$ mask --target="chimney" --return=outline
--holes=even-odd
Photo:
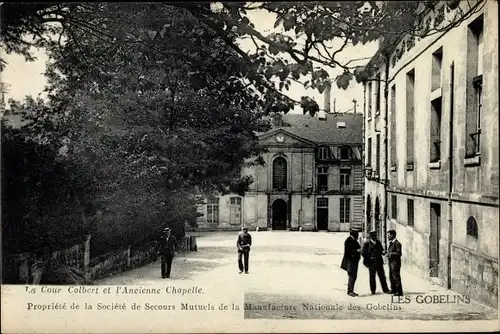
[[[325,112],[330,113],[331,109],[330,110],[331,90],[331,86],[330,82],[326,82],[325,84],[324,97],[324,108]]]

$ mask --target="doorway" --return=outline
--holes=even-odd
[[[440,204],[436,203],[430,203],[430,226],[429,249],[429,261],[430,277],[439,277],[439,248],[441,217],[441,210]]]
[[[378,197],[376,197],[374,213],[375,217],[375,229],[377,233],[377,237],[381,240],[381,232],[380,209],[380,201]]]
[[[372,226],[371,222],[372,212],[371,203],[371,199],[370,195],[368,195],[366,201],[366,217],[365,232],[369,232],[371,230]]]
[[[287,222],[287,204],[285,200],[281,199],[277,199],[273,202],[272,207],[272,229],[275,230],[286,230]]]
[[[318,198],[317,201],[317,230],[328,230],[328,198]]]

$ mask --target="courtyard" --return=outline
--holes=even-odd
[[[160,261],[114,276],[103,279],[96,283],[102,285],[153,285],[180,282],[185,283],[214,282],[218,285],[237,286],[239,289],[232,289],[227,292],[244,294],[244,317],[252,319],[346,319],[455,320],[491,320],[497,318],[497,310],[465,298],[452,291],[445,289],[413,275],[405,270],[403,262],[402,277],[406,300],[396,300],[390,295],[383,294],[378,287],[377,295],[371,295],[368,282],[368,270],[360,264],[355,290],[360,296],[352,298],[346,295],[347,275],[340,267],[346,233],[296,232],[252,232],[253,242],[250,258],[249,275],[239,274],[236,259],[236,232],[215,232],[197,233],[198,251],[180,255],[174,259],[172,275],[168,283],[160,278]]]

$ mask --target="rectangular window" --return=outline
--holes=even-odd
[[[317,171],[318,190],[321,191],[327,191],[328,189],[328,171],[327,167],[319,167]]]
[[[371,118],[372,116],[372,82],[369,82],[368,85],[368,118]]]
[[[390,124],[391,134],[391,170],[395,170],[396,163],[397,159],[397,145],[396,147],[397,142],[396,129],[397,129],[396,124],[396,85],[391,86],[391,115],[390,119],[391,125]]]
[[[484,30],[483,14],[469,25],[467,40],[467,85],[466,108],[466,159],[480,154],[481,119],[482,99],[483,50],[483,28]]]
[[[376,78],[375,87],[375,114],[376,116],[380,114],[380,100],[381,80],[381,76],[379,73]]]
[[[442,105],[442,98],[440,97],[431,102],[431,108],[430,131],[430,162],[435,162],[440,161],[441,153],[441,127]]]
[[[350,223],[350,198],[340,198],[340,223]]]
[[[372,138],[368,138],[368,142],[367,155],[367,165],[370,166],[371,166],[372,162]]]
[[[218,226],[219,220],[219,198],[213,198],[215,199],[210,199],[208,200],[207,209],[207,223],[212,224],[217,224]]]
[[[380,172],[380,134],[377,134],[376,137],[376,164],[375,169],[379,175],[379,177],[381,173]]]
[[[408,226],[414,226],[414,200],[412,199],[407,199],[407,222]]]
[[[480,136],[481,132],[480,125],[482,102],[483,46],[483,17],[482,15],[469,25],[467,59],[467,93],[466,126],[467,139],[466,140],[466,157],[472,157],[480,153]]]
[[[396,219],[397,219],[397,197],[396,195],[392,195],[391,198],[391,218]]]
[[[414,166],[414,116],[415,94],[415,70],[413,69],[407,73],[406,78],[406,131],[407,135],[406,144],[406,154],[407,170],[413,170]]]
[[[231,197],[230,200],[230,224],[235,225],[241,225],[242,220],[241,209],[241,205],[242,201],[240,197]]]
[[[345,191],[349,190],[351,186],[350,187],[351,170],[349,169],[341,168],[340,171],[340,189],[341,191]]]
[[[442,87],[442,67],[443,53],[443,49],[442,47],[435,51],[432,55],[432,79],[431,90],[433,91]]]
[[[328,208],[328,198],[318,198],[317,201],[317,207],[320,208]]]

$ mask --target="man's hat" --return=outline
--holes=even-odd
[[[388,229],[387,233],[396,234],[396,231],[393,229],[389,230]]]
[[[377,233],[377,231],[376,230],[372,230],[368,233],[371,235],[376,235]]]
[[[351,227],[349,231],[352,232],[360,232],[360,229],[358,228],[353,227],[352,229]]]
[[[163,232],[167,232],[172,230],[171,229],[167,227],[165,228],[164,228]]]
[[[248,228],[247,227],[243,227],[242,230],[245,231],[245,230],[248,231]]]

